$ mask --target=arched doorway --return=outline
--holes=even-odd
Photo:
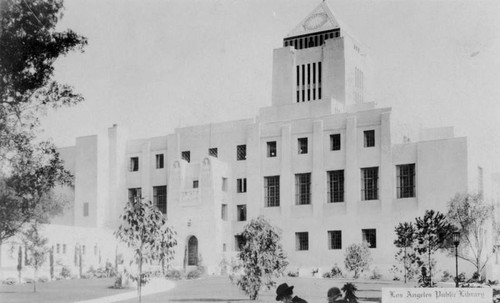
[[[188,260],[187,265],[190,266],[197,266],[198,264],[198,241],[196,237],[195,236],[191,236],[188,241],[188,247],[187,252],[188,250],[188,257],[187,255]]]

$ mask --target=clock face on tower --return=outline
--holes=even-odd
[[[327,21],[328,17],[326,13],[318,13],[312,15],[304,21],[303,27],[307,30],[313,30],[319,28],[324,25]]]

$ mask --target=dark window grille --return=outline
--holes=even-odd
[[[235,235],[235,251],[241,251],[244,246],[245,242],[244,237],[240,235]]]
[[[267,142],[267,157],[276,157],[277,153],[277,148],[276,141],[269,141],[271,142]]]
[[[246,205],[237,205],[237,221],[246,221],[247,215]]]
[[[166,186],[156,186],[154,187],[153,188],[153,201],[155,206],[164,214],[166,214],[167,210],[167,197]]]
[[[89,203],[87,202],[85,202],[83,206],[84,206],[83,211],[83,216],[85,217],[89,216]]]
[[[407,164],[403,165],[397,165],[397,198],[406,198],[415,197],[415,164]]]
[[[246,160],[246,145],[238,145],[237,148],[237,161]]]
[[[198,188],[199,186],[199,181],[197,180],[193,180],[193,188]]]
[[[378,200],[378,167],[371,167],[369,168],[365,168],[361,169],[361,173],[362,177],[361,182],[362,190],[361,188],[362,200]]]
[[[190,151],[182,151],[181,156],[181,158],[189,163],[190,161]]]
[[[367,130],[369,131],[364,131],[364,147],[371,147],[375,146],[375,131],[373,130]]]
[[[342,249],[342,232],[339,230],[336,230],[332,231],[328,231],[329,249]]]
[[[344,200],[344,170],[338,170],[334,171],[329,171],[327,172],[328,176],[328,202],[330,203],[339,202],[343,202]]]
[[[280,187],[279,180],[279,176],[271,176],[269,177],[265,177],[264,179],[265,193],[265,206],[268,207],[276,207],[280,206],[280,197],[279,193]]]
[[[296,184],[296,204],[299,205],[303,205],[310,204],[311,202],[311,174],[309,173],[304,173],[302,174],[296,174],[295,176]]]
[[[217,159],[218,155],[218,148],[209,148],[208,152],[209,156],[216,157]]]
[[[376,229],[362,229],[362,239],[367,242],[370,248],[376,248]]]
[[[341,148],[341,135],[339,134],[331,134],[330,137],[330,148],[332,151],[336,150],[340,150]]]
[[[296,234],[296,250],[301,251],[303,251],[308,250],[309,245],[308,240],[308,232],[299,232],[297,233]]]

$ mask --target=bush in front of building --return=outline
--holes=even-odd
[[[15,278],[10,277],[2,281],[2,284],[7,285],[13,285],[17,283],[17,279]]]
[[[355,279],[359,278],[360,274],[365,271],[369,269],[370,264],[372,260],[371,255],[368,244],[365,241],[361,244],[352,244],[346,248],[344,264],[346,269],[351,272],[355,272],[353,278]]]
[[[198,268],[196,269],[191,271],[187,274],[186,278],[189,279],[196,279],[202,276],[203,274],[203,270]]]
[[[326,272],[323,274],[323,278],[341,278],[344,276],[341,268],[336,264],[334,264],[334,265],[330,271]]]
[[[238,276],[234,275],[230,276],[231,281],[237,285],[241,290],[249,296],[251,300],[256,300],[260,291],[264,288],[270,289],[276,285],[272,278],[278,278],[282,276],[287,265],[286,256],[280,242],[281,238],[279,229],[271,225],[264,217],[261,216],[252,220],[245,227],[240,236],[242,240],[238,257],[239,264],[233,268],[233,272],[242,273]]]
[[[165,277],[170,280],[179,280],[183,278],[182,272],[178,270],[174,269],[170,269],[172,270],[167,270],[165,274]]]
[[[65,279],[67,279],[71,278],[72,274],[70,268],[66,265],[61,268],[60,276]]]
[[[380,280],[382,277],[382,275],[377,267],[375,267],[372,271],[370,276],[369,277],[370,280]]]

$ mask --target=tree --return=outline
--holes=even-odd
[[[413,245],[414,245],[414,238],[415,228],[412,222],[405,222],[403,223],[399,223],[395,228],[396,238],[394,241],[394,245],[399,248],[399,251],[396,253],[395,258],[398,262],[403,262],[404,282],[406,283],[408,278],[413,277],[418,268],[415,268],[415,266],[419,260],[418,256],[415,253]]]
[[[493,254],[491,247],[486,247],[485,231],[491,223],[492,227],[493,222],[494,206],[485,202],[482,194],[458,194],[449,201],[447,217],[452,224],[457,227],[460,233],[460,243],[458,249],[458,256],[462,259],[467,261],[474,265],[476,269],[476,273],[479,277],[482,271]]]
[[[23,282],[22,281],[22,262],[23,260],[22,247],[23,246],[19,245],[18,252],[18,265],[17,263],[18,277],[19,283]]]
[[[278,228],[274,227],[262,216],[252,220],[245,226],[241,236],[242,242],[240,246],[240,251],[237,257],[239,264],[233,267],[233,270],[242,274],[238,276],[231,276],[231,281],[237,285],[252,300],[256,300],[261,289],[265,288],[269,289],[275,285],[273,278],[279,278],[282,274],[288,264],[286,257],[280,242],[281,238],[280,234],[281,232]]]
[[[28,254],[29,262],[29,266],[32,266],[34,269],[34,273],[33,292],[36,292],[36,285],[38,277],[38,271],[45,261],[46,255],[49,251],[49,248],[47,247],[48,239],[42,236],[39,224],[35,221],[22,233],[23,241],[26,245]]]
[[[35,219],[40,222],[39,215],[53,215],[59,209],[47,195],[57,185],[71,185],[71,174],[65,170],[54,145],[47,141],[35,143],[39,122],[39,116],[47,110],[75,104],[83,100],[82,96],[73,92],[70,86],[52,80],[54,69],[53,64],[57,58],[77,49],[83,50],[88,40],[70,30],[59,32],[55,30],[56,24],[62,16],[63,0],[34,0],[30,1],[18,0],[0,1],[0,178],[0,244],[21,230],[23,225]]]
[[[369,269],[369,267],[371,260],[371,255],[368,243],[364,242],[361,244],[352,244],[346,248],[345,254],[344,265],[348,271],[354,271],[354,279],[357,279],[362,272]]]
[[[449,248],[449,240],[451,239],[452,233],[456,230],[454,226],[448,222],[446,216],[438,211],[430,210],[426,210],[423,218],[419,217],[415,219],[415,227],[414,238],[416,241],[416,251],[421,255],[427,255],[428,263],[428,272],[423,270],[430,281],[427,285],[432,285],[432,267],[433,265],[432,256],[437,250]]]
[[[176,233],[166,224],[166,220],[162,213],[155,207],[151,201],[143,200],[139,198],[135,198],[126,204],[122,218],[122,223],[114,234],[121,241],[133,250],[134,259],[131,264],[135,262],[137,266],[137,274],[126,273],[132,280],[137,281],[138,295],[139,302],[141,302],[141,290],[142,284],[147,283],[152,272],[144,272],[143,265],[146,262],[154,262],[161,263],[162,260],[169,261],[173,258],[173,247],[178,244],[174,237]]]

